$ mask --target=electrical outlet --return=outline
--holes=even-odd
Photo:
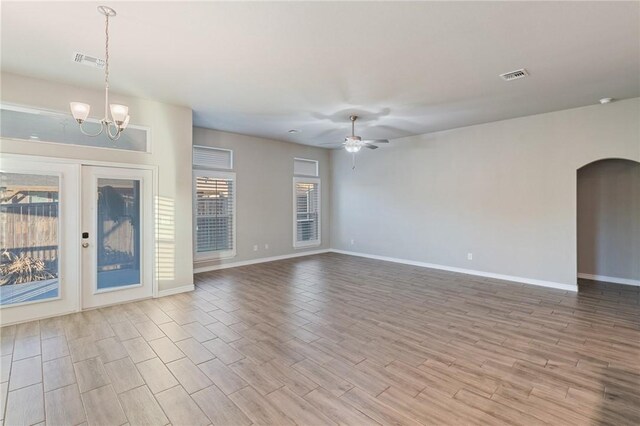
[[[353,239],[351,239],[350,242],[351,245],[354,245],[355,244],[355,240]]]
[[[253,247],[253,251],[257,251],[258,249],[258,245],[254,245]]]
[[[468,253],[467,255],[467,259],[469,260],[473,260],[473,253]]]
[[[267,243],[265,244],[264,245],[264,249],[267,250],[269,249],[269,244]]]

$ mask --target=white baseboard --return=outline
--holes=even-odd
[[[64,311],[59,313],[53,314],[46,314],[41,316],[37,316],[29,319],[24,320],[12,321],[5,321],[3,317],[1,324],[2,324],[2,327],[20,324],[23,323],[42,320],[68,315],[83,311],[81,310],[71,309],[73,310]]]
[[[636,280],[623,278],[614,277],[588,274],[584,273],[577,273],[578,278],[597,281],[602,281],[604,282],[620,284],[634,286],[640,286],[640,280]]]
[[[328,249],[323,249],[319,250],[305,251],[290,254],[268,257],[249,260],[245,261],[233,262],[209,266],[199,267],[194,268],[194,273],[198,273],[230,268],[274,261],[319,254],[326,253],[332,250]]]
[[[331,249],[332,252],[349,255],[369,258],[397,263],[442,270],[478,276],[533,285],[574,292],[578,291],[577,285],[571,285],[548,281],[507,275],[447,266],[397,258],[361,253],[335,249]]]
[[[168,296],[185,292],[193,291],[195,288],[194,284],[189,284],[191,285],[187,285],[168,289],[164,290],[159,290],[158,295],[158,297]]]

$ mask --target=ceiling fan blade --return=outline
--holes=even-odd
[[[344,145],[344,143],[338,142],[335,142],[331,143],[324,143],[318,144],[321,146],[340,146]]]
[[[363,146],[370,149],[378,149],[378,146],[373,145],[371,144],[365,143]]]
[[[389,143],[389,140],[387,139],[374,139],[372,140],[363,140],[363,142],[368,143]]]

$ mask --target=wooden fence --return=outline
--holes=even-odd
[[[22,253],[44,260],[52,260],[57,258],[58,234],[58,202],[45,202],[39,203],[5,204],[0,205],[0,249],[10,251],[17,254]]]
[[[58,258],[58,202],[45,202],[43,203],[28,203],[0,204],[0,252],[6,250],[19,256],[23,255],[43,260],[52,267]],[[130,216],[125,215],[115,220],[103,216],[99,222],[99,234],[103,234],[103,239],[98,245],[98,251],[99,267],[106,269],[118,269],[134,262],[135,242],[137,236]]]

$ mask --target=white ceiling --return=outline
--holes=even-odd
[[[640,96],[640,2],[280,2],[241,3],[186,2],[107,2],[119,12],[111,26],[111,88],[118,92],[190,106],[194,112],[194,125],[309,144],[341,141],[349,130],[348,116],[355,112],[364,118],[357,133],[367,138],[393,138],[597,103],[601,97],[626,98]],[[103,57],[103,19],[93,2],[2,2],[2,70],[96,88],[102,86],[102,72],[70,61],[74,50]],[[504,83],[497,74],[526,67],[531,77]],[[300,129],[297,135],[287,134],[288,129]]]

